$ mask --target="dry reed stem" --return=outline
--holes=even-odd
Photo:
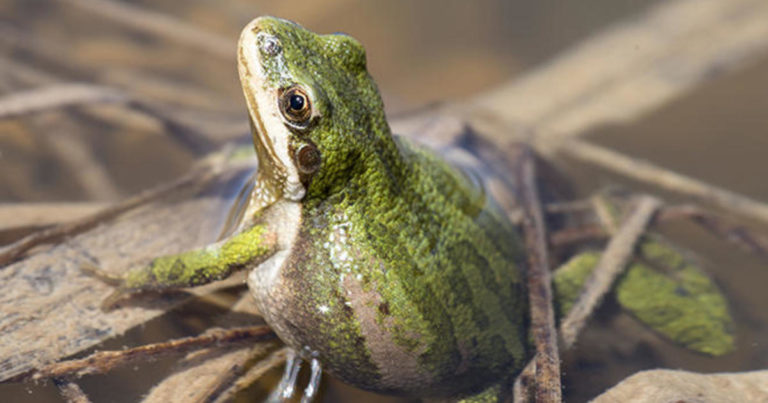
[[[731,191],[714,186],[701,181],[626,155],[580,140],[571,140],[561,151],[580,160],[588,162],[619,173],[630,178],[655,185],[667,190],[684,194],[692,197],[701,202],[713,204],[728,211],[749,219],[756,219],[768,225],[768,205]]]
[[[10,230],[18,228],[31,227],[40,227],[59,224],[66,220],[72,220],[81,219],[93,214],[98,211],[103,209],[108,205],[100,202],[52,202],[48,203],[0,203],[0,231]]]
[[[203,51],[211,55],[227,60],[235,60],[235,38],[229,38],[208,32],[169,15],[152,11],[142,7],[119,1],[101,0],[59,0],[68,4],[88,11],[127,26],[137,31],[164,37]]]
[[[534,162],[531,149],[525,148],[515,174],[521,187],[521,198],[524,211],[523,225],[529,264],[527,277],[531,316],[531,332],[536,350],[535,363],[534,398],[536,402],[548,403],[561,401],[560,361],[558,352],[557,335],[554,317],[553,297],[547,247],[547,239],[546,230],[535,180]]]
[[[593,272],[584,284],[582,292],[567,316],[562,320],[560,328],[565,349],[570,348],[575,342],[579,333],[592,313],[605,295],[610,289],[614,281],[627,265],[632,256],[637,243],[655,213],[662,204],[658,199],[648,196],[641,196],[635,209],[612,237]]]
[[[127,102],[128,98],[125,94],[112,88],[97,85],[77,83],[66,83],[64,84],[55,84],[40,88],[13,93],[0,98],[0,118],[8,118],[25,114],[66,107],[80,104],[122,103]]]

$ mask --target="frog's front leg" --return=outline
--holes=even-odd
[[[145,266],[132,269],[122,277],[110,276],[93,267],[84,267],[83,270],[117,286],[117,290],[104,301],[103,306],[109,307],[125,295],[138,292],[198,286],[228,277],[233,272],[244,267],[259,264],[275,252],[277,235],[263,225],[254,225],[222,241],[197,249],[176,254],[158,257]]]

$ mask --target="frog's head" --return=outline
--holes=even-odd
[[[273,188],[268,190],[276,196],[298,201],[308,197],[321,197],[343,187],[350,178],[365,167],[364,158],[379,156],[383,150],[393,151],[394,147],[384,115],[382,103],[377,89],[366,68],[365,50],[359,42],[345,34],[318,35],[292,22],[272,17],[260,17],[248,24],[243,31],[239,42],[238,57],[239,72],[253,128],[254,142],[260,162],[262,174],[269,176]]]

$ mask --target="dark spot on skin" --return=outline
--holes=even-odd
[[[193,285],[199,285],[206,284],[210,282],[209,276],[205,273],[201,272],[199,272],[192,276],[190,280],[190,284]]]
[[[389,306],[387,302],[383,302],[378,305],[379,312],[384,315],[389,315],[390,313]]]
[[[186,266],[182,259],[176,259],[173,265],[168,274],[168,280],[173,281],[177,280],[179,277],[179,273],[183,273],[185,271],[186,267]]]
[[[352,320],[355,318],[353,309],[348,305],[346,304],[341,304],[342,310],[348,320]]]

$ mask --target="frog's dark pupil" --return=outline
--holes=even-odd
[[[296,94],[294,94],[290,96],[289,105],[290,103],[290,108],[296,111],[300,111],[304,108],[305,100],[303,96]]]

